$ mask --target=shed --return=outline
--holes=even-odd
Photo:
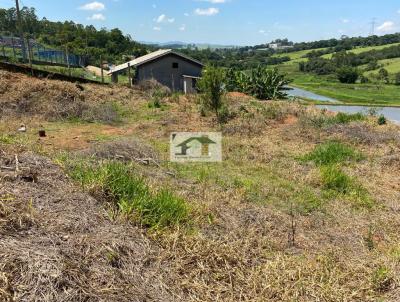
[[[112,77],[113,82],[118,82],[118,74],[125,72],[130,68],[135,68],[134,81],[136,83],[146,80],[154,79],[160,83],[168,87],[173,91],[182,91],[186,93],[192,93],[196,91],[195,89],[197,81],[201,76],[202,70],[204,66],[202,63],[183,54],[174,51],[170,49],[163,50],[159,50],[141,57],[135,59],[129,62],[114,67],[109,73]]]

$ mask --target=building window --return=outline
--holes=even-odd
[[[177,62],[173,62],[175,63],[172,63],[172,68],[176,69],[179,68],[179,64]]]

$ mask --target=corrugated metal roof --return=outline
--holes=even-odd
[[[156,59],[160,57],[164,56],[168,54],[174,54],[198,64],[203,65],[202,63],[198,61],[179,53],[175,52],[171,49],[161,49],[157,51],[156,51],[135,59],[129,62],[116,66],[111,70],[107,73],[110,74],[121,71],[127,69],[129,64],[132,67],[136,67],[148,62]]]

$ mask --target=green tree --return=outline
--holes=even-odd
[[[399,85],[400,87],[400,72],[398,73],[396,73],[395,76],[395,83],[394,81],[395,85]]]
[[[381,68],[378,73],[378,79],[382,81],[387,84],[388,84],[390,80],[389,79],[389,75],[388,71],[384,68]]]
[[[198,88],[201,94],[201,98],[203,107],[210,110],[214,112],[219,122],[222,123],[224,118],[223,114],[224,110],[224,106],[225,84],[226,76],[224,70],[210,65],[203,70],[202,77],[198,82]]]
[[[359,72],[356,68],[348,67],[342,67],[337,70],[337,76],[340,82],[342,83],[353,84],[357,81],[359,76]]]

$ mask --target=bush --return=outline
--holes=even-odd
[[[353,84],[357,81],[359,76],[359,72],[357,69],[350,67],[342,67],[337,70],[337,76],[340,82],[342,83]]]
[[[227,73],[226,86],[229,91],[237,91],[249,94],[261,100],[272,99],[283,99],[287,97],[287,94],[283,92],[287,90],[285,86],[291,82],[286,79],[284,75],[280,74],[277,69],[267,69],[261,66],[252,70],[251,71],[249,76],[243,72],[235,72],[230,69]]]
[[[390,82],[389,78],[389,74],[387,70],[385,68],[381,68],[378,73],[378,80],[382,81],[387,84]]]
[[[219,122],[222,124],[223,120],[220,113],[223,106],[224,97],[225,93],[225,74],[223,70],[212,66],[209,66],[204,69],[201,79],[198,82],[198,88],[201,93],[202,106],[206,109],[210,110],[214,112]]]
[[[332,118],[332,122],[335,123],[344,124],[356,121],[361,121],[365,120],[365,116],[361,113],[354,113],[354,114],[339,112],[337,115]]]
[[[395,76],[394,84],[400,86],[400,72],[398,73],[396,73]]]
[[[69,168],[69,173],[73,179],[77,181],[86,189],[97,196],[102,195],[108,200],[114,203],[122,213],[128,217],[136,218],[142,225],[155,229],[178,225],[187,221],[189,210],[188,206],[184,200],[165,189],[155,194],[151,192],[149,187],[143,179],[133,174],[130,167],[124,163],[111,161],[97,166],[91,166],[85,163],[71,164]]]
[[[362,84],[366,84],[370,82],[369,78],[363,75],[361,75],[360,78],[360,83]]]
[[[352,148],[339,142],[332,141],[317,146],[311,153],[304,157],[305,160],[314,162],[318,165],[327,165],[341,163],[347,161],[356,160],[360,160],[363,156]]]
[[[391,272],[389,268],[385,266],[380,266],[379,268],[374,271],[372,278],[372,284],[374,288],[375,291],[380,292],[385,292],[389,291],[392,284],[394,280],[393,279]]]
[[[384,115],[381,115],[379,116],[377,121],[378,125],[384,125],[388,122],[387,121]]]

